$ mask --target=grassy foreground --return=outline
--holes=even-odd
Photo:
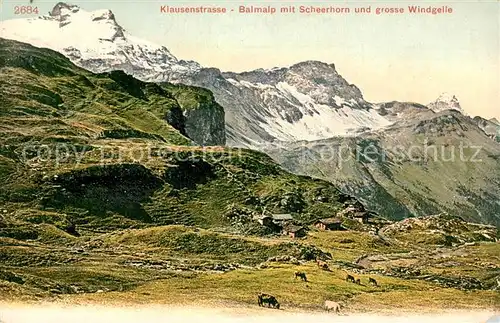
[[[321,271],[310,264],[303,266],[276,265],[262,270],[242,270],[221,274],[199,274],[174,277],[149,283],[127,292],[111,292],[104,295],[95,294],[68,298],[70,302],[115,304],[131,303],[154,304],[196,304],[213,303],[222,305],[234,303],[256,306],[256,295],[258,291],[264,291],[276,296],[282,303],[284,309],[297,308],[308,310],[320,310],[325,300],[334,300],[343,302],[347,307],[344,311],[379,311],[399,309],[418,311],[436,310],[450,308],[469,309],[497,309],[500,299],[497,291],[475,291],[469,292],[436,287],[433,284],[372,275],[380,283],[382,287],[367,286],[368,275],[360,275],[365,284],[360,286],[345,282],[345,272],[337,269],[330,272]],[[310,282],[306,283],[293,279],[294,270],[306,270],[309,274]]]
[[[0,253],[4,261],[0,269],[0,300],[36,302],[45,301],[75,304],[102,304],[107,305],[150,304],[228,306],[245,306],[256,307],[256,296],[259,291],[277,296],[284,310],[321,310],[324,300],[334,300],[342,303],[344,312],[438,311],[445,309],[496,309],[500,304],[500,292],[494,288],[494,280],[500,273],[499,243],[483,242],[446,248],[422,244],[402,249],[384,246],[373,249],[365,232],[328,232],[312,230],[307,238],[297,241],[282,237],[271,238],[222,233],[179,226],[165,226],[146,229],[136,229],[77,239],[71,246],[50,246],[33,242],[22,244],[4,239]],[[314,260],[307,260],[309,252],[331,252],[335,256],[328,261],[329,271],[319,269]],[[471,280],[483,282],[482,287],[466,287],[446,284]],[[361,286],[344,281],[347,273],[361,279]],[[294,271],[306,271],[308,283],[294,278]],[[418,269],[422,273],[396,274],[402,268],[408,271]],[[379,287],[368,284],[368,277],[377,279]],[[364,261],[352,261],[354,255]],[[367,251],[371,256],[366,258]]]

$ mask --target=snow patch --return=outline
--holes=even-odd
[[[375,110],[355,109],[345,105],[341,108],[337,108],[322,104],[317,103],[309,96],[298,91],[297,88],[285,82],[279,82],[276,87],[286,97],[290,100],[297,100],[301,105],[296,105],[300,110],[303,116],[298,121],[290,123],[284,116],[284,112],[273,109],[265,111],[270,115],[265,122],[260,122],[260,126],[266,130],[271,135],[282,141],[293,141],[302,140],[313,141],[338,136],[348,136],[353,135],[360,128],[369,128],[376,129],[390,125],[392,123],[379,115]],[[338,105],[348,103],[343,99],[337,96],[334,99]]]
[[[88,61],[96,62],[106,61],[99,65],[93,63],[91,69],[95,72],[108,71],[110,67],[130,64],[148,70],[163,72],[170,70],[186,72],[192,72],[202,69],[200,65],[194,62],[186,62],[182,64],[163,46],[132,36],[116,23],[113,13],[109,10],[99,10],[88,12],[76,6],[58,5],[52,11],[51,15],[34,18],[28,18],[14,19],[0,22],[0,34],[3,38],[26,42],[38,47],[48,48],[68,55],[75,64],[82,66]]]

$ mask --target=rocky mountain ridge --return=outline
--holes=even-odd
[[[494,123],[480,118],[472,119],[464,115],[456,96],[444,94],[427,106],[409,102],[390,102],[374,104],[366,101],[359,88],[345,80],[337,71],[334,65],[316,61],[301,62],[287,68],[261,69],[242,73],[222,72],[215,68],[205,68],[196,63],[178,60],[164,47],[140,40],[127,33],[117,22],[117,18],[108,9],[88,13],[79,7],[58,3],[50,15],[37,18],[11,20],[0,23],[2,35],[59,51],[68,57],[76,64],[92,71],[100,72],[121,69],[144,81],[184,83],[210,89],[215,99],[225,110],[211,109],[182,96],[175,98],[182,107],[182,116],[177,123],[185,119],[185,131],[201,145],[222,145],[254,148],[268,153],[291,171],[323,178],[336,183],[346,191],[363,200],[374,209],[388,217],[397,219],[414,215],[426,215],[441,211],[456,211],[469,219],[496,223],[493,215],[477,213],[495,210],[494,200],[500,196],[494,188],[486,194],[491,184],[495,183],[498,166],[491,158],[496,156],[495,144]],[[377,164],[356,159],[351,163],[343,163],[341,169],[333,164],[339,157],[325,158],[325,152],[342,143],[354,153],[367,144],[380,144],[383,149],[401,144],[407,149],[416,144],[421,145],[424,141],[459,147],[461,141],[488,148],[486,154],[488,162],[475,169],[467,164],[435,164],[435,169],[429,173],[423,163],[405,163],[404,167],[387,161]],[[472,181],[459,172],[447,175],[444,181],[448,183],[441,200],[434,200],[439,187],[425,188],[416,182],[433,182],[435,177],[455,168],[470,169]],[[455,206],[452,198],[456,195],[465,200],[466,207]],[[474,187],[474,195],[463,193],[469,183]],[[75,42],[82,30],[87,31],[80,42]],[[53,37],[45,38],[43,32]]]
[[[445,110],[449,110],[453,109],[465,114],[465,112],[462,108],[457,97],[454,95],[447,93],[442,93],[436,100],[432,102],[427,105],[429,108],[435,112],[441,112]]]
[[[329,180],[365,203],[369,209],[395,220],[413,216],[420,216],[445,212],[462,217],[468,221],[500,225],[499,211],[500,179],[500,146],[479,128],[474,120],[454,110],[447,110],[442,112],[424,114],[413,120],[401,120],[382,130],[363,133],[354,138],[338,137],[310,142],[298,142],[294,144],[269,147],[267,153],[277,160],[287,169],[300,174],[307,174],[320,178]]]
[[[30,43],[36,46],[49,48],[61,52],[79,66],[94,72],[101,72],[120,69],[144,81],[181,83],[204,87],[212,91],[218,103],[224,106],[226,114],[226,128],[228,144],[232,146],[257,147],[276,140],[281,141],[312,140],[323,139],[336,135],[349,135],[364,129],[377,129],[390,124],[372,105],[364,100],[360,90],[339,75],[334,65],[311,61],[299,63],[287,68],[277,68],[270,70],[259,70],[243,73],[222,73],[219,69],[201,67],[198,63],[177,59],[164,47],[134,37],[118,24],[115,16],[109,9],[88,12],[77,6],[58,3],[48,16],[0,22],[0,30],[3,37]]]

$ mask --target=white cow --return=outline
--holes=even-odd
[[[341,307],[340,303],[332,301],[326,300],[324,304],[324,307],[327,312],[330,312],[332,309],[335,313],[339,313],[340,311],[340,307]]]

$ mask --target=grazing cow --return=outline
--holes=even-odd
[[[324,304],[324,309],[328,312],[332,311],[332,309],[335,313],[339,313],[341,305],[339,303],[332,301],[326,300]]]
[[[280,305],[276,298],[274,296],[267,294],[261,293],[259,294],[258,295],[258,304],[261,308],[262,307],[265,305],[270,308],[272,307],[273,308],[279,309],[280,307]]]
[[[327,263],[323,261],[318,259],[319,260],[316,260],[318,267],[324,270],[328,270],[329,268]]]
[[[295,271],[294,275],[295,279],[299,278],[305,282],[307,282],[307,280],[306,273],[304,272]]]
[[[361,281],[359,278],[355,280],[355,283],[359,285],[361,285]]]
[[[376,280],[370,277],[369,278],[369,284],[373,285],[374,286],[378,287],[378,284]]]
[[[258,297],[258,306],[261,307],[263,306],[263,294],[259,293],[257,297]]]
[[[352,275],[348,274],[347,273],[346,280],[348,282],[350,282],[355,283],[355,279]]]

